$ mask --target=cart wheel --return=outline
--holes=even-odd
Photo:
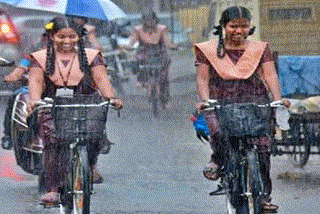
[[[298,168],[303,168],[307,163],[309,159],[311,146],[312,142],[315,140],[315,136],[313,131],[313,127],[314,128],[312,124],[303,123],[300,121],[292,121],[290,124],[290,129],[288,135],[285,135],[285,140],[287,141],[287,145],[285,148],[286,150],[289,154],[289,159],[294,166]]]

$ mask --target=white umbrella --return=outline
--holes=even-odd
[[[125,17],[125,13],[115,4],[110,0],[0,0],[0,2],[9,4],[21,8],[38,10],[51,12],[58,13],[66,15],[71,15],[84,17],[103,20],[107,20],[106,21]]]

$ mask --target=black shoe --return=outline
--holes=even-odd
[[[1,144],[2,148],[7,150],[11,150],[13,145],[12,146],[12,142],[10,136],[6,135],[0,140],[2,140]]]

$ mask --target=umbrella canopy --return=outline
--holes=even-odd
[[[0,0],[0,2],[9,4],[21,8],[39,10],[51,12],[58,13],[66,15],[71,15],[84,17],[103,20],[112,20],[117,18],[121,18],[125,17],[125,13],[115,4],[110,0]]]

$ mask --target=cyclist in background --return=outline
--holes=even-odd
[[[247,8],[239,6],[234,6],[226,9],[222,14],[220,21],[220,25],[216,27],[215,35],[220,36],[218,41],[211,40],[203,43],[195,44],[198,94],[201,102],[197,106],[201,109],[202,102],[206,102],[209,99],[218,99],[237,98],[244,101],[248,97],[257,96],[266,100],[280,100],[281,96],[279,83],[272,54],[268,44],[265,42],[256,42],[246,39],[254,33],[254,26],[252,29],[250,24],[251,18],[250,12]],[[219,178],[219,170],[224,164],[224,141],[222,136],[219,131],[219,127],[217,119],[213,112],[205,117],[211,133],[211,147],[213,151],[210,162],[205,168],[203,172],[205,177],[211,180],[215,180]],[[269,135],[255,139],[258,149],[262,177],[265,188],[263,203],[263,210],[276,211],[279,207],[270,203],[271,197],[272,185],[270,175],[270,148],[271,140]],[[284,100],[286,106],[290,105],[289,100]]]
[[[160,76],[160,92],[161,100],[165,108],[169,107],[169,76],[168,72],[171,61],[167,52],[167,48],[172,49],[176,49],[177,45],[172,42],[169,36],[168,32],[167,27],[158,23],[158,19],[155,12],[151,10],[142,13],[141,25],[134,27],[130,37],[130,43],[125,48],[132,48],[135,43],[139,42],[139,46],[136,55],[136,59],[138,62],[142,60],[150,57],[156,55],[162,58],[162,66]],[[138,87],[145,86],[147,81],[146,76],[141,72],[137,72]]]

